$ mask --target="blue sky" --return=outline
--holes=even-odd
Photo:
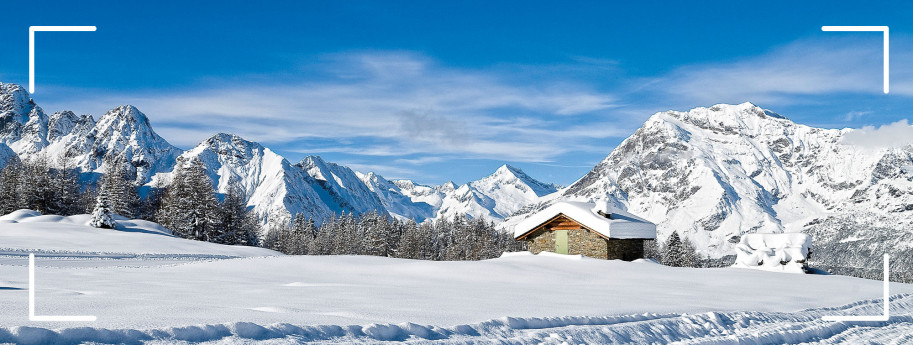
[[[66,109],[98,116],[120,104],[133,104],[148,115],[156,131],[172,143],[186,149],[218,132],[231,132],[264,144],[294,162],[311,153],[363,171],[375,171],[389,178],[411,178],[421,183],[464,182],[480,178],[507,162],[544,181],[569,184],[583,175],[656,111],[749,101],[803,124],[831,128],[882,126],[909,119],[913,94],[913,5],[880,3],[802,2],[751,3],[733,2],[561,2],[423,1],[157,2],[65,2],[19,1],[4,4],[0,38],[0,81],[28,85],[28,25],[96,25],[97,33],[37,33],[36,100],[48,113]],[[882,94],[881,33],[821,33],[821,25],[888,25],[891,29],[891,95]]]

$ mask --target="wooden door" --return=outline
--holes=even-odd
[[[568,254],[568,230],[555,230],[555,243],[556,245],[555,252],[559,254]]]

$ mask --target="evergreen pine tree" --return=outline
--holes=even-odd
[[[662,257],[662,263],[667,266],[682,267],[683,253],[681,239],[677,232],[673,231],[671,235],[668,237],[663,246]]]
[[[362,215],[359,225],[363,230],[364,234],[364,244],[362,254],[376,256],[390,256],[390,248],[387,239],[393,236],[393,232],[390,223],[386,217],[380,215],[375,211],[370,213]]]
[[[223,230],[218,215],[218,203],[211,182],[199,160],[195,159],[188,162],[179,162],[172,177],[172,181],[166,189],[162,198],[162,205],[156,217],[162,225],[174,231],[176,235],[190,239],[205,241],[210,241],[222,237]]]
[[[112,229],[117,226],[110,208],[110,206],[106,192],[102,191],[99,195],[94,209],[91,218],[89,225],[98,228],[107,228]]]
[[[139,198],[136,191],[136,188],[128,175],[126,168],[127,162],[122,156],[117,158],[107,159],[105,173],[100,182],[100,189],[105,191],[109,198],[112,211],[116,214],[129,218],[134,218],[136,214],[136,210],[139,203]]]
[[[18,193],[21,208],[31,209],[43,213],[48,213],[48,202],[52,197],[52,187],[50,186],[49,175],[50,171],[45,157],[38,157],[24,162],[23,164],[18,187]]]
[[[422,237],[418,226],[414,220],[411,220],[404,225],[403,231],[396,248],[396,257],[412,259],[422,259]]]
[[[643,245],[644,247],[644,258],[652,259],[658,262],[662,262],[661,255],[661,250],[660,246],[659,241],[655,240],[646,240]]]
[[[0,171],[0,214],[8,214],[21,208],[20,206],[19,189],[22,166],[18,163],[10,163]]]
[[[664,265],[678,267],[693,267],[694,265],[696,256],[694,247],[687,239],[683,241],[677,232],[673,232],[664,244],[662,252],[662,262]]]
[[[218,237],[214,239],[214,242],[226,244],[248,244],[252,242],[251,236],[256,234],[256,224],[251,221],[250,212],[241,192],[237,187],[230,187],[223,200],[219,209],[221,218],[217,224],[224,230],[215,233]]]
[[[54,214],[66,216],[81,213],[82,209],[79,205],[79,194],[80,188],[76,169],[62,168],[55,171],[52,176],[50,189],[53,189],[53,196],[48,205],[48,210],[50,214]]]

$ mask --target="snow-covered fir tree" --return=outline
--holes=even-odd
[[[125,159],[121,157],[107,159],[105,163],[106,165],[105,173],[101,179],[99,189],[104,191],[108,196],[112,211],[116,214],[129,218],[135,217],[136,209],[138,208],[139,200],[133,180],[128,174],[126,167],[127,163]]]
[[[678,267],[694,267],[696,260],[696,255],[695,248],[688,239],[682,240],[676,231],[672,233],[663,245],[661,257],[663,265]]]
[[[78,203],[80,190],[75,169],[52,169],[44,159],[33,159],[22,162],[14,162],[9,164],[0,171],[0,212],[6,214],[19,209],[30,209],[46,214],[68,215],[83,213],[84,208]],[[94,207],[95,202],[93,198],[90,204]]]
[[[179,163],[172,177],[172,181],[166,189],[162,198],[161,207],[155,216],[160,224],[174,231],[178,235],[184,238],[205,241],[211,241],[222,237],[222,230],[219,225],[218,204],[212,184],[206,174],[202,164],[199,160],[193,159],[185,164]]]
[[[111,210],[108,197],[106,192],[103,189],[99,194],[95,207],[92,213],[89,225],[98,228],[107,228],[112,229],[116,227],[116,223]]]
[[[9,164],[0,171],[0,214],[8,214],[18,209],[20,201],[18,190],[20,183],[20,174],[21,164]]]
[[[81,188],[79,184],[78,171],[73,168],[55,169],[50,177],[52,199],[47,204],[47,211],[50,214],[63,215],[71,215],[81,213],[83,208],[79,203]]]
[[[211,240],[217,243],[236,245],[256,245],[258,236],[258,224],[255,216],[251,213],[239,188],[231,186],[225,195],[219,209],[220,218],[217,224],[222,228],[211,232],[215,237]]]

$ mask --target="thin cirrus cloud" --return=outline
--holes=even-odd
[[[772,50],[764,54],[733,61],[682,67],[665,76],[649,80],[649,89],[686,101],[708,104],[724,102],[735,103],[749,100],[756,103],[777,105],[801,103],[809,96],[839,93],[882,93],[882,42],[879,37],[843,37],[830,39],[803,39]],[[892,92],[910,95],[913,88],[898,83]],[[903,66],[892,66],[892,76],[908,75],[909,71]],[[895,49],[891,58],[896,60],[911,56],[906,52]],[[898,37],[895,43],[908,40]]]
[[[90,108],[103,104],[135,104],[150,117],[158,132],[174,144],[185,147],[192,146],[218,131],[229,132],[285,150],[320,154],[321,147],[292,147],[292,143],[308,140],[334,140],[334,151],[350,153],[385,153],[392,156],[410,154],[453,154],[461,157],[521,161],[548,161],[569,150],[586,149],[585,140],[621,135],[620,131],[608,129],[588,132],[574,117],[582,115],[599,118],[607,118],[606,110],[615,107],[615,96],[567,81],[544,82],[537,86],[511,82],[497,73],[441,67],[427,57],[408,53],[375,52],[335,55],[325,59],[329,63],[317,64],[308,69],[321,68],[321,77],[302,82],[236,83],[192,90],[111,96],[104,100],[94,99],[59,101],[62,105]],[[534,135],[567,136],[566,142],[548,141]],[[370,142],[384,142],[382,147],[372,148]]]

